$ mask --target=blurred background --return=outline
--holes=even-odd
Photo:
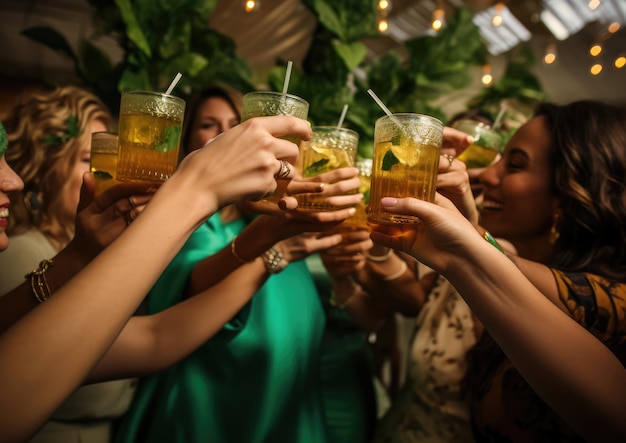
[[[287,60],[295,63],[289,90],[311,101],[311,120],[322,125],[336,120],[344,102],[352,105],[347,122],[366,137],[380,111],[364,91],[371,87],[393,111],[423,111],[445,119],[468,108],[483,108],[495,115],[504,104],[524,115],[538,99],[565,102],[589,98],[626,106],[626,30],[626,0],[522,0],[510,1],[460,0],[192,0],[183,3],[176,0],[0,0],[0,39],[0,115],[24,88],[49,84],[78,83],[97,89],[115,113],[119,91],[131,89],[164,89],[178,71],[184,73],[178,94],[186,97],[209,83],[225,83],[244,91],[265,88],[281,90]]]

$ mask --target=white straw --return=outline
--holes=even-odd
[[[289,83],[290,79],[293,62],[292,61],[288,61],[285,79],[284,80],[284,84],[282,93],[285,94],[287,93]]]
[[[182,73],[178,72],[175,77],[170,84],[165,93],[166,95],[170,95],[173,90],[182,77]]]
[[[374,92],[372,89],[368,89],[368,91],[367,91],[375,101],[385,113],[389,116],[393,115],[392,114],[389,110]]]
[[[338,122],[337,127],[337,128],[341,128],[347,112],[348,108],[348,104],[344,104],[343,109]]]
[[[499,112],[491,128],[495,130],[498,129],[505,112],[507,108],[506,105],[503,104],[501,107]]]

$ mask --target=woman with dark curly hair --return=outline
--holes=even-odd
[[[486,241],[497,245],[492,236],[507,239],[517,252],[507,255],[529,280],[523,283],[516,271],[503,272],[498,260],[473,252],[466,254],[465,238],[443,238],[442,233],[453,219],[436,220],[435,210],[411,199],[401,200],[385,199],[386,209],[395,212],[416,214],[428,221],[419,230],[405,226],[402,237],[389,237],[383,228],[371,238],[410,253],[447,277],[465,299],[478,319],[475,329],[477,344],[467,353],[470,365],[465,382],[470,395],[472,425],[476,441],[624,441],[624,406],[626,395],[626,379],[617,359],[626,362],[626,154],[626,110],[594,101],[580,101],[563,106],[545,103],[539,106],[533,118],[519,129],[510,140],[500,161],[486,169],[480,177],[485,191],[477,229]],[[493,292],[512,282],[526,289],[523,297],[519,291]],[[484,271],[490,259],[497,272]],[[428,242],[423,241],[424,232],[431,236]],[[434,238],[439,249],[433,249]]]

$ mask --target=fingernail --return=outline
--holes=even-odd
[[[354,208],[349,208],[349,211],[350,215],[354,215],[356,213],[356,209]]]
[[[381,202],[383,206],[387,206],[389,207],[394,206],[398,203],[398,199],[393,197],[383,197],[381,200]]]

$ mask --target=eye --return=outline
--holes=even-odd
[[[515,171],[526,169],[528,162],[526,156],[517,153],[509,156],[506,162],[507,169],[514,172]]]
[[[215,128],[217,125],[216,123],[212,122],[206,122],[201,124],[200,128],[204,130],[207,130]]]

